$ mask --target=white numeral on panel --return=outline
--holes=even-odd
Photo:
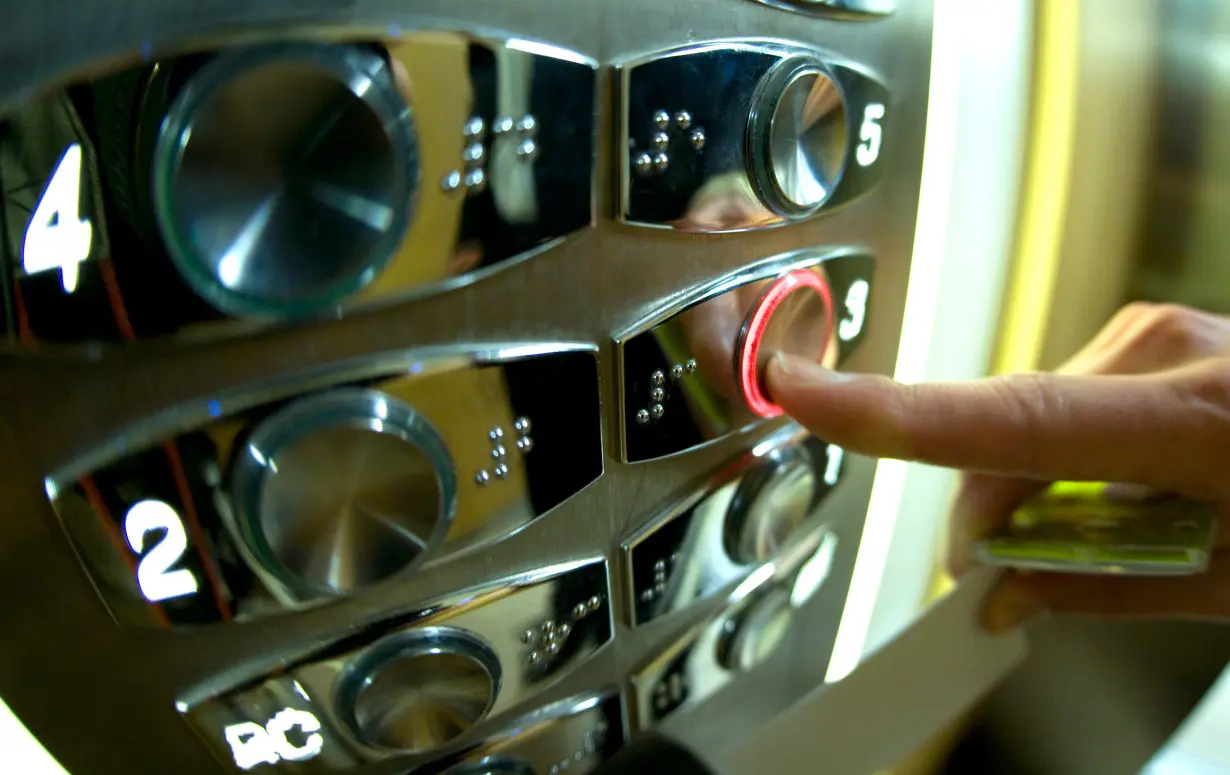
[[[323,749],[324,739],[320,732],[321,724],[315,715],[307,711],[285,708],[274,716],[263,726],[251,721],[242,722],[224,727],[223,734],[231,749],[236,766],[248,770],[260,764],[275,764],[281,760],[302,761],[314,758]],[[305,736],[303,745],[295,745],[286,738],[287,733],[296,728]]]
[[[870,103],[865,108],[859,134],[861,142],[856,148],[856,160],[860,166],[869,166],[877,160],[880,152],[882,139],[882,128],[879,122],[885,116],[885,105],[880,103]]]
[[[835,486],[838,481],[844,456],[844,450],[838,446],[829,444],[826,451],[827,455],[826,467],[823,478],[825,483],[831,486]]]
[[[844,302],[846,314],[839,323],[838,330],[838,336],[843,341],[849,341],[857,336],[861,332],[865,322],[867,304],[869,296],[869,284],[866,280],[859,279],[852,284],[847,292]]]
[[[138,562],[137,575],[138,585],[142,593],[149,601],[154,602],[190,595],[198,591],[198,582],[193,573],[186,569],[171,570],[171,566],[182,557],[188,546],[186,530],[177,512],[167,503],[157,500],[143,500],[133,505],[125,515],[124,527],[128,544],[134,553],[141,555],[145,549],[146,535],[154,530],[165,530],[165,536]]]
[[[23,243],[23,269],[28,274],[59,269],[64,291],[72,294],[77,285],[80,264],[88,259],[91,247],[93,231],[90,221],[80,216],[80,205],[82,170],[82,148],[78,143],[68,147],[52,175],[29,221]]]

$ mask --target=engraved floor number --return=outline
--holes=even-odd
[[[882,140],[882,128],[879,122],[885,116],[885,105],[881,103],[870,103],[865,107],[859,135],[861,141],[856,150],[856,160],[860,166],[869,166],[877,160],[880,152]]]
[[[272,717],[263,727],[258,723],[246,721],[224,727],[223,734],[232,752],[237,767],[247,770],[261,764],[275,764],[282,760],[293,761],[302,761],[314,758],[323,749],[324,739],[320,732],[321,724],[315,715],[307,711],[285,708]],[[305,736],[303,745],[295,745],[286,737],[287,733],[296,728]]]
[[[147,533],[157,530],[166,530],[164,538],[139,560],[137,571],[138,586],[148,601],[156,602],[193,594],[200,588],[195,575],[188,569],[172,569],[173,565],[182,557],[188,546],[186,530],[177,512],[167,503],[157,500],[143,500],[133,505],[125,515],[124,528],[128,543],[133,552],[141,556],[144,551]]]
[[[29,221],[23,243],[23,269],[28,274],[59,269],[64,291],[71,294],[77,286],[79,274],[79,264],[87,260],[90,254],[93,232],[91,221],[80,216],[80,205],[82,170],[82,148],[78,143],[68,147],[52,175]]]
[[[869,284],[866,280],[858,279],[850,287],[846,295],[844,303],[847,315],[839,322],[838,332],[839,338],[843,341],[849,341],[855,338],[862,330],[865,322],[867,302],[869,295]]]
[[[823,478],[825,483],[831,486],[835,486],[838,481],[844,457],[844,450],[840,447],[830,444],[827,448],[827,457],[825,470]]]

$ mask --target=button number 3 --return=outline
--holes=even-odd
[[[885,117],[885,105],[881,103],[871,103],[866,105],[859,133],[861,142],[856,148],[856,159],[859,165],[865,167],[874,163],[878,158],[880,152],[882,139],[882,128],[879,122]]]
[[[82,168],[82,148],[78,143],[68,147],[52,175],[29,221],[23,243],[23,269],[28,275],[56,269],[60,270],[64,292],[72,293],[77,286],[80,264],[89,258],[93,233],[91,222],[80,215],[80,203]]]
[[[857,337],[862,330],[865,322],[867,305],[869,294],[869,283],[865,280],[859,279],[852,283],[847,293],[844,302],[846,314],[839,323],[838,330],[838,336],[843,341],[849,341]]]

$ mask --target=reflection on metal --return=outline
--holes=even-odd
[[[896,0],[751,0],[787,10],[826,16],[835,16],[848,19],[873,18],[892,14],[896,6]]]
[[[304,587],[306,595],[345,593],[400,572],[438,546],[449,532],[456,505],[457,476],[447,447],[439,433],[408,404],[376,391],[342,389],[315,394],[290,405],[260,422],[238,455],[232,476],[237,526],[254,558],[291,587]]]
[[[533,255],[592,224],[596,63],[569,50],[530,41],[479,37],[468,32],[407,29],[385,38],[285,40],[198,54],[170,55],[132,69],[104,73],[28,107],[29,128],[0,138],[0,172],[8,180],[18,169],[36,191],[52,176],[44,143],[60,144],[56,152],[96,141],[98,162],[87,156],[78,188],[96,197],[82,201],[80,215],[93,226],[93,248],[71,259],[74,285],[70,295],[58,271],[23,272],[20,253],[6,257],[26,315],[25,340],[80,342],[155,337],[185,332],[225,335],[239,328],[223,324],[229,317],[292,318],[337,316],[381,300],[403,299],[473,281],[514,260]],[[29,213],[11,212],[9,226],[21,235],[28,230]],[[79,131],[50,133],[44,115],[57,127],[74,121]]]
[[[370,282],[391,258],[411,222],[419,174],[416,136],[409,106],[398,92],[393,73],[381,54],[362,47],[305,43],[265,45],[221,54],[188,78],[163,122],[152,161],[155,211],[170,256],[192,288],[222,311],[237,315],[258,314],[297,315],[329,307]]]
[[[471,753],[481,746],[490,755],[515,748],[515,729],[476,741],[467,730],[531,698],[588,660],[613,634],[606,563],[598,558],[548,566],[518,576],[496,580],[429,601],[377,624],[355,628],[354,634],[287,661],[289,666],[280,674],[260,680],[257,684],[182,699],[181,713],[224,760],[232,755],[224,730],[246,722],[261,722],[282,707],[309,713],[319,719],[322,742],[316,759],[335,769],[357,768],[381,760],[411,765]],[[571,634],[564,649],[537,664],[529,665],[524,658],[523,630],[542,621],[569,622]],[[590,755],[604,747],[595,735],[599,720],[591,717],[583,728],[575,727],[542,753],[570,758],[579,749]],[[543,708],[543,733],[557,724],[555,714],[566,715],[560,706]],[[574,615],[578,604],[585,604],[583,616]],[[601,734],[612,724],[604,721]]]
[[[800,573],[819,553],[831,557],[834,547],[825,537],[832,535],[825,526],[801,539],[778,559],[757,569],[731,592],[724,607],[685,632],[632,675],[634,726],[643,729],[659,722],[682,708],[696,705],[722,689],[738,675],[754,668],[768,659],[788,636],[792,619],[811,596],[793,602],[791,594]]]
[[[845,203],[868,191],[879,177],[878,156],[858,158],[854,150],[862,138],[862,124],[846,117],[863,117],[869,105],[878,105],[877,122],[885,118],[887,92],[874,78],[816,49],[774,41],[739,40],[713,42],[669,50],[621,64],[623,157],[621,218],[630,223],[697,232],[737,231],[771,226],[810,216],[825,206]]]
[[[499,665],[495,656],[482,642],[463,632],[444,628],[425,628],[393,636],[387,641],[376,644],[350,665],[340,680],[338,703],[359,739],[373,747],[423,754],[438,749],[480,721],[490,708],[499,690]]]
[[[623,456],[629,462],[653,459],[688,450],[749,426],[774,413],[767,399],[754,407],[744,389],[746,379],[758,380],[756,365],[764,363],[779,348],[791,353],[806,348],[830,368],[844,362],[860,345],[866,334],[867,302],[874,261],[870,256],[849,250],[825,251],[807,250],[771,258],[693,291],[616,338],[621,383]],[[756,328],[761,334],[748,342],[748,319],[764,308],[762,297],[784,276],[805,272],[816,275],[812,285],[826,289],[832,306],[801,298],[785,306],[769,309]],[[839,338],[832,321],[845,326],[850,338]],[[813,341],[817,331],[829,331],[826,345]],[[754,358],[749,364],[740,363],[747,354]],[[775,310],[784,316],[773,321]]]
[[[597,694],[572,697],[542,707],[509,722],[459,753],[445,758],[434,765],[438,768],[447,768],[445,775],[585,775],[615,753],[624,743],[621,697],[613,689]],[[448,767],[453,761],[460,761],[455,767]]]
[[[630,625],[637,626],[723,592],[752,573],[765,562],[777,558],[807,527],[818,506],[840,480],[840,450],[805,434],[794,426],[784,429],[751,453],[716,472],[712,480],[657,515],[622,545],[631,601]]]
[[[840,88],[816,60],[800,57],[779,62],[764,78],[758,89],[764,94],[756,99],[749,125],[749,149],[751,153],[751,178],[762,201],[775,212],[785,217],[796,217],[813,213],[825,203],[838,185],[847,153],[847,120]]]
[[[329,373],[278,380],[211,401],[206,413],[177,412],[143,438],[125,439],[128,453],[117,459],[109,448],[50,478],[49,494],[92,579],[125,561],[107,535],[135,502],[151,500],[180,504],[186,499],[168,470],[168,448],[200,482],[182,514],[190,548],[174,564],[199,580],[199,593],[151,603],[141,591],[135,572],[98,587],[111,612],[122,625],[168,627],[253,619],[322,602],[378,582],[413,585],[422,570],[505,539],[594,481],[603,470],[596,360],[593,345],[559,344],[415,351]],[[467,472],[493,465],[498,479],[483,481]]]

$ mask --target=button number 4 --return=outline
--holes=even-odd
[[[82,148],[78,143],[68,147],[52,175],[29,221],[23,243],[23,269],[28,275],[56,269],[60,270],[64,291],[71,294],[78,284],[79,264],[87,260],[90,253],[93,233],[91,221],[80,216],[80,205],[82,166]]]
[[[880,153],[882,138],[882,128],[880,122],[884,117],[886,112],[885,105],[881,103],[870,103],[865,107],[862,121],[859,132],[860,142],[856,149],[856,160],[859,165],[865,167],[871,165],[877,160]]]

